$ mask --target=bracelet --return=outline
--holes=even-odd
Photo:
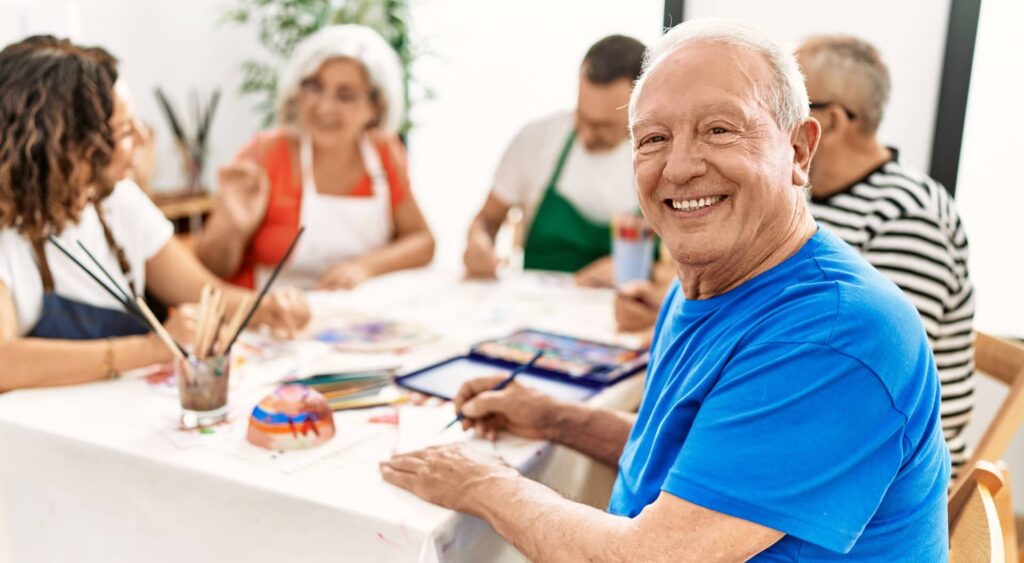
[[[113,339],[108,337],[106,340],[107,344],[105,356],[105,377],[109,380],[115,380],[120,378],[120,374],[115,367],[114,344]]]

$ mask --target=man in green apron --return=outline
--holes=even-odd
[[[586,285],[611,284],[610,249],[610,220],[615,214],[637,210],[626,107],[633,84],[640,72],[645,46],[637,40],[617,34],[601,39],[589,49],[581,65],[578,102],[575,112],[561,112],[530,123],[521,130],[506,151],[496,172],[493,188],[471,227],[464,259],[468,275],[472,277],[494,277],[498,264],[494,249],[494,237],[511,208],[522,210],[525,225],[524,264],[526,268],[577,273],[577,280]]]

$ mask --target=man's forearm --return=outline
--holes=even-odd
[[[612,515],[586,505],[569,501],[544,485],[520,476],[515,478],[501,477],[470,486],[468,505],[466,511],[488,521],[500,535],[513,545],[531,561],[622,561],[630,543],[629,539],[635,525],[631,519]]]
[[[783,538],[783,533],[761,525],[708,509],[663,492],[634,518],[618,516],[566,499],[547,487],[517,474],[503,473],[465,483],[462,510],[488,521],[497,532],[532,561],[543,562],[581,561],[602,562],[632,561],[685,563],[691,562],[746,561]]]
[[[567,446],[588,456],[611,466],[616,466],[635,421],[635,415],[608,409],[591,407],[581,403],[563,402],[553,409],[546,433],[548,440]]]

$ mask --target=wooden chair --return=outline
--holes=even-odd
[[[1004,482],[1003,472],[993,463],[983,460],[978,462],[964,478],[960,479],[949,500],[948,510],[950,541],[950,562],[955,563],[1003,563],[1005,559],[1003,535],[998,514],[993,496],[1002,489]]]
[[[1024,347],[1020,344],[979,332],[975,341],[975,365],[978,372],[1008,386],[1009,392],[980,440],[964,470],[964,474],[982,461],[995,462],[1004,456],[1012,440],[1024,421]],[[1007,563],[1024,563],[1024,550],[1018,544],[1009,478],[1006,472],[1003,487],[995,496],[1005,541]]]
[[[981,460],[995,461],[1002,458],[1017,431],[1024,422],[1024,345],[978,332],[975,341],[975,366],[977,371],[1009,386],[1009,393],[976,447],[968,464],[968,469]]]

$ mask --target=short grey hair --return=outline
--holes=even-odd
[[[684,22],[668,31],[650,48],[645,57],[643,72],[632,92],[629,105],[629,115],[631,123],[635,117],[637,101],[649,74],[672,53],[685,44],[697,41],[715,42],[747,48],[763,56],[769,65],[771,76],[769,83],[763,92],[758,92],[767,107],[773,112],[777,125],[783,130],[788,131],[804,122],[809,116],[809,101],[803,78],[795,56],[770,37],[756,28],[730,20],[718,19],[696,19]]]
[[[861,131],[868,134],[874,134],[881,123],[891,90],[891,82],[888,69],[876,48],[868,42],[854,36],[824,35],[807,38],[800,48],[800,61],[807,76],[815,78],[814,84],[823,88],[822,95],[829,98],[817,101],[841,102],[857,115],[856,120]]]

